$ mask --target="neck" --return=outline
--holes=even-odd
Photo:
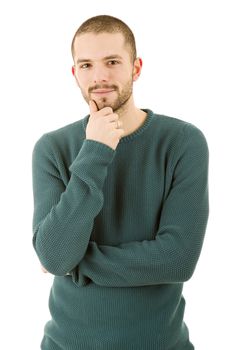
[[[124,130],[124,136],[126,136],[132,133],[138,129],[144,122],[146,118],[146,112],[143,111],[135,106],[132,94],[130,98],[127,102],[127,103],[117,110],[115,111],[118,115],[123,124],[122,127]]]

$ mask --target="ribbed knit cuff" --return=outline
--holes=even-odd
[[[116,152],[110,147],[100,142],[93,140],[85,139],[81,148],[77,156],[74,161],[69,168],[69,170],[85,181],[89,179],[95,180],[100,186],[103,185],[104,180],[107,174],[107,167],[112,161],[114,157]]]

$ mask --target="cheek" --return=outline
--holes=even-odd
[[[86,90],[86,89],[88,85],[87,79],[81,75],[77,75],[76,80],[78,85],[80,89],[85,90]]]
[[[110,80],[109,81],[113,83],[114,85],[114,83],[122,87],[127,83],[131,76],[129,72],[130,71],[124,70],[124,71],[122,70],[118,72],[114,72],[114,74],[112,75]]]

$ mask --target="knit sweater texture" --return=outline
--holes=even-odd
[[[147,114],[146,120],[136,131],[121,138],[115,150],[103,143],[86,138],[85,131],[89,116],[56,130],[45,133],[38,139],[33,148],[32,161],[34,208],[32,243],[40,262],[48,272],[54,275],[48,301],[51,318],[45,325],[43,338],[40,345],[42,350],[191,350],[195,348],[190,339],[188,328],[184,321],[185,301],[182,291],[184,282],[191,279],[202,249],[208,217],[208,146],[204,135],[197,126],[179,119],[157,114],[148,109],[144,109]]]

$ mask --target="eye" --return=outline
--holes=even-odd
[[[110,60],[109,62],[108,60],[108,65],[115,65],[119,64],[119,61],[115,60]]]
[[[86,69],[90,67],[90,64],[88,63],[84,63],[86,64],[83,64],[79,67],[82,69]]]

